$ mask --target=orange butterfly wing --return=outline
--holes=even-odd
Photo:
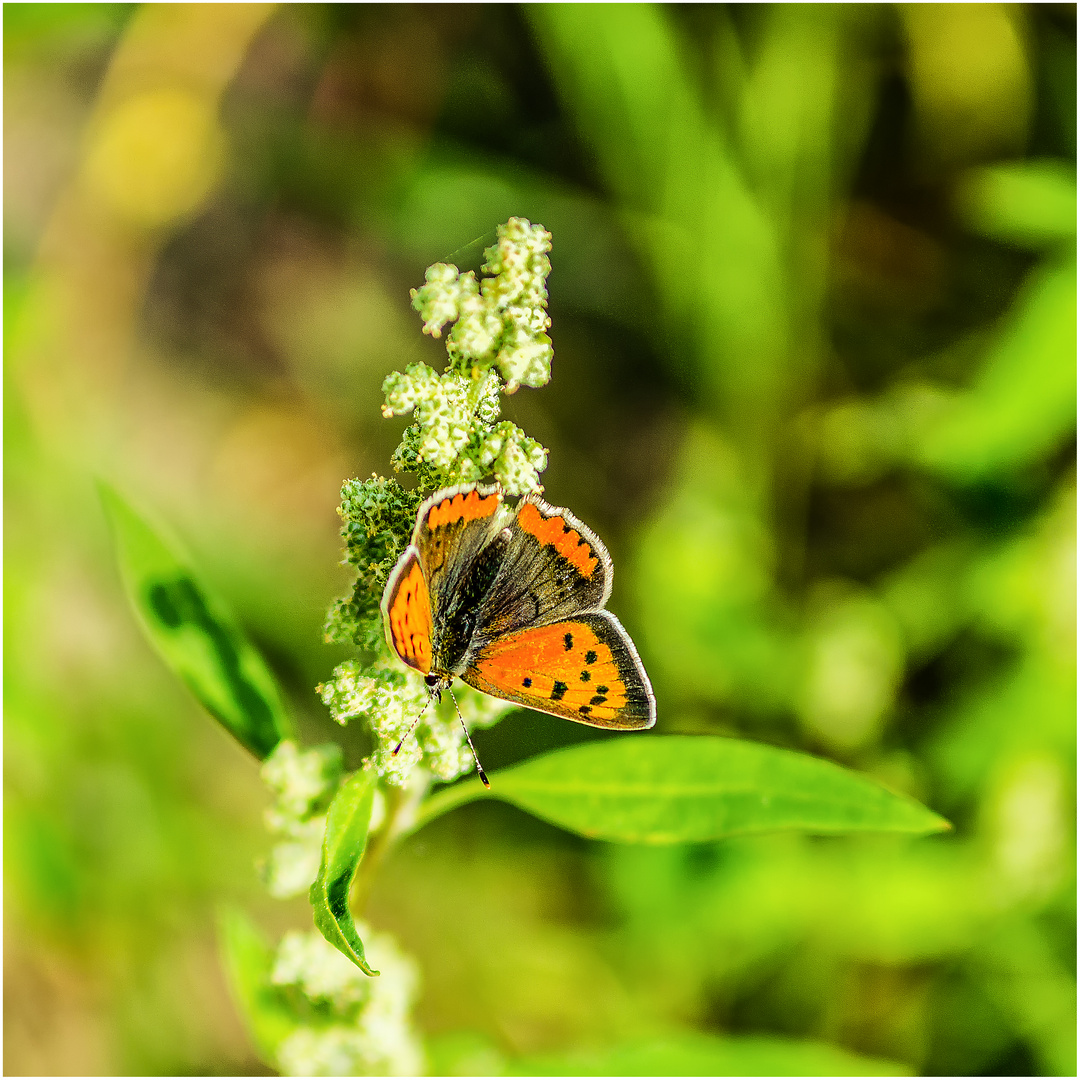
[[[428,586],[415,548],[409,547],[396,568],[383,600],[384,623],[390,645],[403,662],[424,674],[431,670],[432,656],[432,617]]]
[[[440,655],[440,642],[445,642],[445,608],[459,594],[464,574],[504,524],[500,512],[503,496],[495,489],[468,485],[439,491],[420,506],[411,542],[390,574],[381,603],[387,642],[403,662],[426,675],[445,660]]]
[[[593,726],[629,730],[652,727],[655,722],[655,701],[647,675],[628,635],[612,614],[602,611],[543,626],[527,628],[501,637],[482,647],[461,676],[466,683],[485,693],[548,713]]]
[[[651,728],[657,716],[650,682],[632,642],[614,615],[603,609],[611,587],[611,560],[599,539],[570,512],[529,495],[515,510],[504,509],[498,490],[468,485],[439,491],[421,506],[411,543],[390,576],[382,604],[388,642],[402,661],[421,673],[460,678],[478,690],[515,703],[592,726],[624,730]],[[473,602],[467,598],[477,583],[478,567],[489,553],[497,556],[495,582]],[[481,603],[472,639],[452,635],[464,603]]]

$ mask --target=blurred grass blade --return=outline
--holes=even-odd
[[[661,6],[647,5],[529,4],[524,8],[550,66],[558,90],[596,159],[608,185],[633,220],[627,231],[652,265],[666,318],[665,333],[689,337],[673,353],[696,358],[702,378],[712,380],[734,423],[740,426],[766,421],[774,410],[788,346],[787,278],[780,255],[783,239],[748,185],[743,170],[688,74],[672,19]]]
[[[762,1037],[725,1037],[687,1033],[669,1037],[646,1040],[606,1049],[559,1055],[539,1055],[510,1062],[508,1075],[556,1076],[560,1075],[597,1076],[884,1076],[911,1075],[913,1070],[901,1064],[862,1057],[823,1043]]]
[[[274,678],[262,657],[226,613],[223,603],[211,594],[163,539],[109,486],[103,483],[98,486],[111,526],[124,585],[144,631],[166,664],[185,682],[202,705],[261,761],[291,731]]]
[[[1057,451],[1076,428],[1076,345],[1077,277],[1075,257],[1071,254],[1058,265],[1050,260],[1035,270],[1019,294],[970,391],[958,395],[935,414],[931,413],[913,441],[913,451],[918,463],[959,480],[969,482],[1029,464]]]
[[[257,1049],[265,1061],[274,1062],[279,1045],[299,1025],[296,1013],[270,983],[273,952],[249,919],[237,908],[224,908],[219,912],[218,923],[220,944],[224,966],[232,993]]]
[[[357,772],[341,785],[329,809],[323,843],[322,859],[318,875],[309,892],[315,924],[326,940],[370,976],[379,975],[367,963],[363,944],[357,932],[349,906],[349,891],[366,844],[377,776],[373,770],[366,769]]]
[[[974,169],[960,182],[956,197],[959,216],[973,230],[1002,241],[1037,250],[1043,248],[1070,244],[1075,240],[1077,217],[1075,167],[1056,158],[995,165]]]
[[[892,793],[873,780],[824,760],[760,744],[716,737],[673,736],[645,738],[633,736],[579,745],[543,755],[491,775],[490,793],[473,780],[444,790],[421,807],[417,827],[452,807],[486,795],[506,801],[545,820],[586,837],[629,843],[670,843],[712,841],[740,834],[793,829],[816,834],[874,831],[926,834],[951,828],[947,821],[908,797]]]

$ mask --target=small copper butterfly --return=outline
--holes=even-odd
[[[627,730],[650,729],[656,720],[655,698],[647,675],[631,639],[614,615],[604,609],[612,587],[613,564],[601,540],[568,510],[551,506],[534,494],[510,500],[496,487],[469,485],[439,490],[420,506],[410,544],[391,572],[381,604],[388,644],[404,663],[421,673],[435,698],[457,678],[492,696],[591,726]]]

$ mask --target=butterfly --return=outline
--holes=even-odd
[[[388,643],[403,663],[421,673],[434,698],[460,677],[466,684],[495,697],[584,724],[627,731],[652,728],[656,717],[655,697],[633,642],[616,617],[604,608],[612,588],[613,564],[601,540],[567,509],[551,506],[535,494],[509,501],[497,486],[466,485],[439,490],[420,506],[411,541],[391,573],[383,595],[382,610]]]

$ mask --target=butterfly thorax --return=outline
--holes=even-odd
[[[496,535],[492,541],[479,552],[465,570],[456,588],[441,595],[432,635],[432,659],[431,674],[445,681],[444,688],[465,669],[470,649],[474,642],[479,617],[484,605],[502,569],[510,538],[510,532],[504,529]]]

